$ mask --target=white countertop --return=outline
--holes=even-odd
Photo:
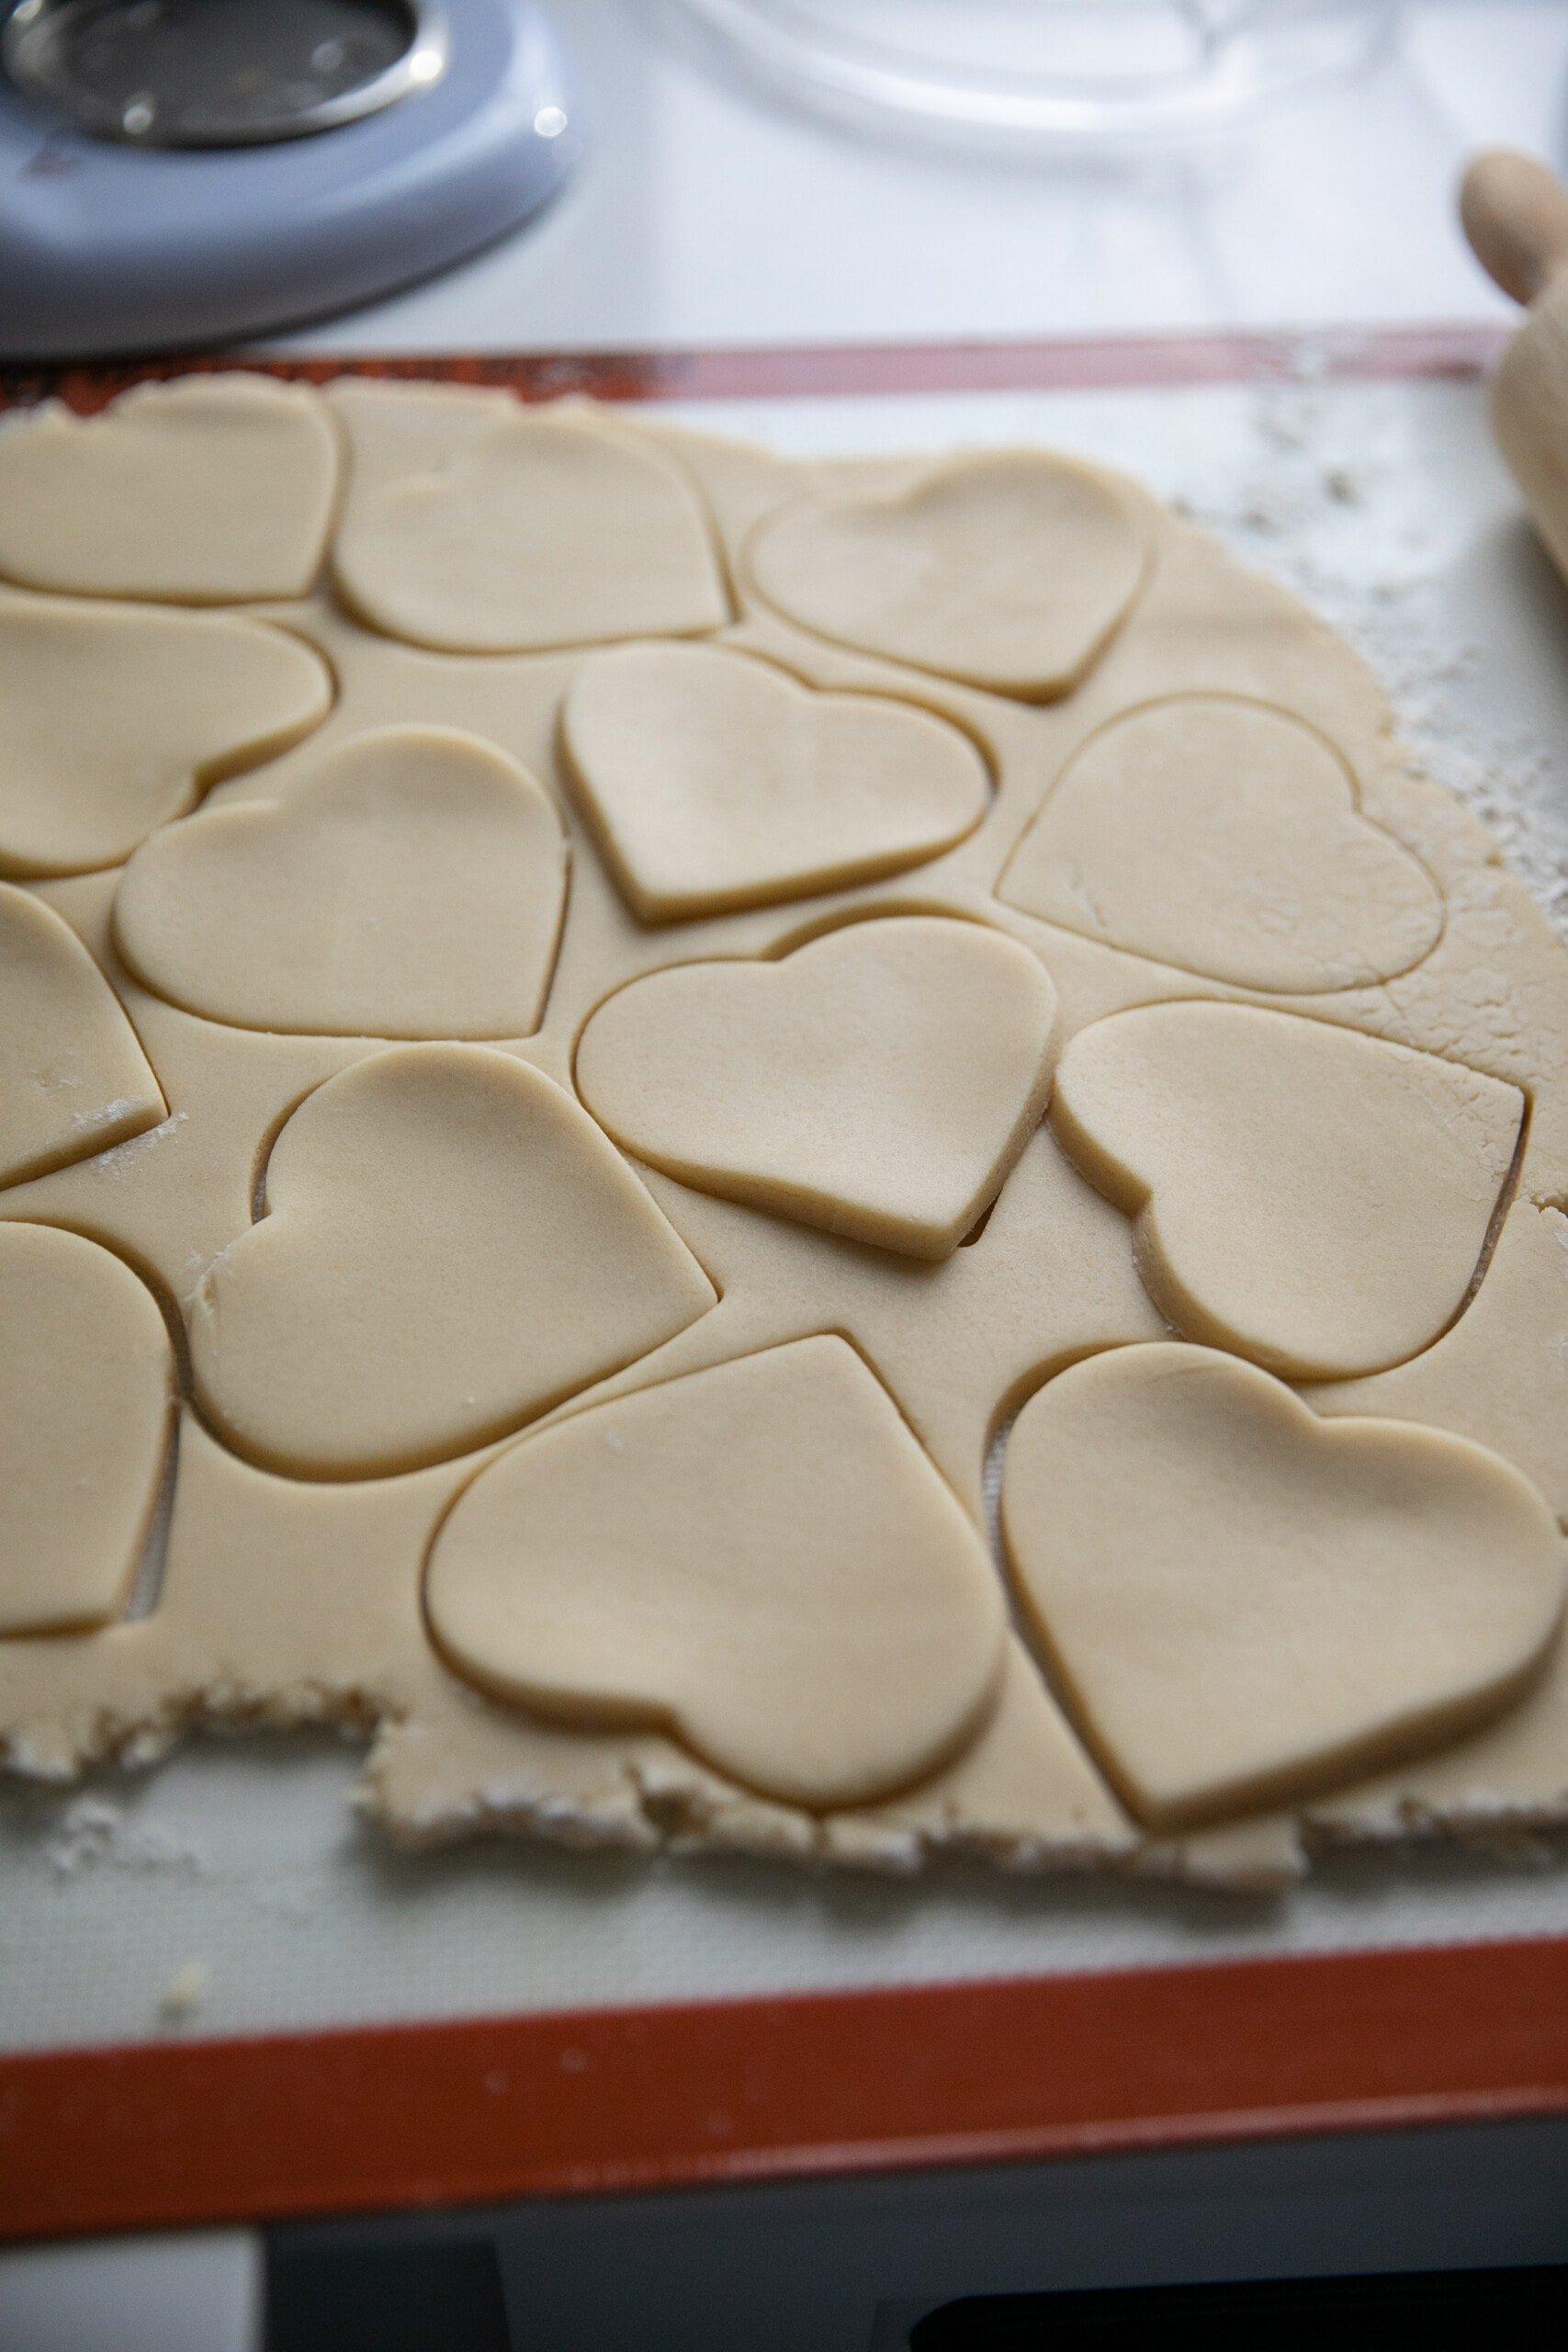
[[[434,283],[288,340],[281,348],[401,352],[1010,337],[1243,326],[1497,318],[1506,311],[1469,258],[1453,220],[1453,189],[1464,155],[1480,145],[1519,143],[1560,160],[1568,31],[1565,0],[1408,0],[1393,55],[1355,85],[1283,105],[1235,141],[1189,159],[1097,168],[976,163],[897,144],[876,145],[790,111],[731,78],[695,49],[660,0],[547,0],[576,69],[589,146],[575,183],[539,222]]]

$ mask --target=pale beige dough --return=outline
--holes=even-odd
[[[1009,1634],[999,1690],[978,1734],[946,1770],[919,1786],[864,1812],[829,1817],[841,1838],[852,1828],[869,1826],[918,1837],[931,1849],[964,1821],[987,1825],[973,1839],[974,1850],[1010,1865],[1051,1863],[1103,1864],[1107,1859],[1128,1855],[1140,1842],[1139,1835],[1043,1683],[1026,1647],[1014,1633]]]
[[[495,427],[516,420],[519,405],[508,392],[433,381],[393,383],[350,374],[329,382],[321,394],[343,438],[346,458],[344,512],[385,483],[443,470],[482,441]],[[594,415],[596,412],[580,403],[563,403],[550,414]]]
[[[0,883],[0,1185],[12,1184],[100,1151],[159,1122],[167,1110],[156,1080],[124,1012],[76,934],[55,911],[26,891]]]
[[[0,1225],[61,1225],[101,1239],[200,1334],[211,1319],[258,1421],[236,1434],[201,1393],[183,1415],[167,1548],[153,1539],[140,1608],[96,1632],[0,1641],[0,1744],[24,1769],[62,1774],[130,1746],[145,1755],[203,1718],[344,1723],[373,1739],[366,1800],[380,1823],[414,1843],[502,1827],[575,1843],[698,1847],[910,1868],[953,1850],[1035,1870],[1086,1865],[1229,1885],[1281,1885],[1307,1866],[1304,1833],[1362,1838],[1568,1819],[1568,1651],[1562,1643],[1514,1705],[1441,1747],[1205,1828],[1154,1832],[1130,1819],[1015,1635],[996,1705],[946,1762],[886,1799],[811,1808],[757,1792],[666,1729],[563,1723],[482,1691],[436,1648],[422,1606],[423,1569],[445,1514],[490,1460],[591,1410],[830,1331],[845,1335],[977,1529],[996,1438],[1021,1400],[1088,1353],[1169,1336],[1134,1263],[1134,1228],[1037,1125],[961,1248],[926,1260],[686,1184],[644,1162],[646,1194],[569,1097],[577,1044],[598,1009],[668,966],[787,972],[799,944],[865,917],[941,916],[1033,955],[1050,978],[1062,1037],[1168,999],[1221,1001],[1233,986],[1040,919],[997,894],[1019,843],[1086,748],[1149,705],[1198,696],[1264,705],[1334,747],[1367,824],[1411,853],[1444,904],[1442,935],[1405,973],[1292,1003],[1340,1033],[1483,1071],[1531,1107],[1511,1204],[1479,1291],[1444,1333],[1393,1370],[1308,1388],[1307,1402],[1335,1415],[1395,1412],[1485,1441],[1568,1509],[1561,1373],[1568,1328],[1568,960],[1473,819],[1401,753],[1379,688],[1338,637],[1128,484],[1116,485],[1148,554],[1134,599],[1071,692],[1032,703],[881,660],[790,624],[750,583],[747,543],[791,508],[905,494],[926,463],[796,465],[736,446],[594,412],[594,428],[680,481],[710,525],[739,609],[722,641],[824,706],[851,695],[947,724],[976,749],[991,790],[975,826],[914,868],[850,887],[828,871],[800,902],[697,909],[681,926],[649,927],[616,886],[560,748],[562,707],[591,656],[430,651],[355,621],[329,584],[265,619],[318,652],[319,731],[265,765],[192,776],[94,871],[39,880],[25,895],[70,923],[123,1006],[168,1108],[155,1125],[0,1191]],[[112,922],[120,862],[144,832],[210,787],[209,808],[289,804],[353,739],[385,727],[457,728],[522,765],[553,800],[570,851],[570,900],[539,1026],[480,1049],[230,1027],[149,991],[122,964]],[[436,1087],[351,1119],[365,1177],[337,1183],[310,1118],[407,1054],[501,1065],[551,1108],[563,1174],[539,1217],[514,1166],[542,1156],[478,1116],[470,1153]],[[503,394],[344,382],[328,399],[353,456],[348,513],[401,482],[448,475],[517,413]],[[537,1230],[565,1291],[589,1269],[569,1394],[519,1408],[511,1368],[553,1379],[566,1340],[536,1348],[503,1295]],[[144,712],[130,673],[89,695],[74,664],[51,696],[61,727],[90,704]],[[581,1138],[621,1212],[569,1234]],[[57,824],[93,808],[97,757],[37,796]],[[887,1678],[862,1701],[872,1744],[908,1716]],[[152,697],[158,711],[201,677],[207,629]],[[269,1153],[307,1143],[281,1208]],[[485,1394],[452,1368],[471,1323]],[[1342,1193],[1330,1268],[1361,1204]],[[598,1336],[624,1329],[623,1352],[585,1363]],[[927,1137],[913,1119],[901,1155],[923,1167]],[[430,862],[431,922],[451,876]],[[506,1426],[491,1445],[478,1432],[491,1405]],[[821,1037],[840,1037],[840,1006],[827,1002]],[[258,1175],[272,1213],[253,1224]]]
[[[807,500],[763,522],[747,546],[749,573],[762,595],[785,616],[827,639],[992,691],[1032,701],[1058,696],[1079,679],[1132,604],[1148,560],[1146,520],[1127,484],[1104,472],[1038,451],[1013,450],[956,458],[926,469],[895,491]]]
[[[816,1806],[863,1802],[920,1779],[967,1741],[996,1692],[1006,1626],[1000,1588],[981,1540],[862,1359],[840,1338],[822,1335],[668,1382],[578,1414],[513,1448],[464,1491],[435,1540],[425,1594],[434,1637],[461,1671],[501,1695],[567,1721],[671,1727],[721,1770],[779,1799]]]
[[[0,573],[26,586],[72,594],[209,605],[300,595],[310,587],[321,561],[335,496],[338,450],[329,414],[315,392],[260,377],[228,375],[133,387],[100,416],[83,420],[55,402],[0,435]]]
[[[1459,1313],[1476,1277],[1517,1143],[1525,1104],[1518,1089],[1459,1064],[1310,1019],[1251,1007],[1177,1002],[1118,1013],[1080,1032],[1061,1056],[1052,1109],[1054,1129],[1079,1169],[1135,1221],[1139,1267],[1156,1306],[1186,1337],[1228,1348],[1290,1376],[1318,1380],[1381,1370],[1431,1346]]]
[[[374,626],[421,645],[458,651],[502,652],[593,644],[653,634],[689,635],[716,629],[729,618],[729,605],[702,509],[683,477],[657,451],[577,413],[541,418],[517,413],[461,445],[439,469],[389,475],[358,488],[351,472],[348,504],[333,551],[336,582],[354,609]]]
[[[553,805],[534,778],[491,745],[450,729],[403,728],[372,730],[325,753],[310,775],[273,801],[257,798],[211,808],[153,834],[132,856],[118,885],[115,940],[129,970],[170,1001],[240,1027],[295,1033],[427,1039],[477,1039],[523,1036],[538,1027],[558,936],[567,881],[567,848]]]
[[[1081,1724],[1136,1815],[1156,1826],[1178,1826],[1298,1796],[1442,1741],[1504,1707],[1523,1687],[1552,1643],[1563,1604],[1563,1543],[1537,1490],[1496,1455],[1445,1433],[1381,1419],[1325,1424],[1272,1376],[1207,1349],[1156,1344],[1104,1353],[1051,1381],[1021,1413],[1009,1441],[1002,1496],[1003,1533],[1021,1593]]]
[[[1430,1349],[1388,1371],[1356,1381],[1316,1384],[1305,1392],[1314,1408],[1329,1416],[1369,1414],[1420,1421],[1453,1430],[1504,1455],[1536,1485],[1560,1520],[1568,1526],[1568,1346],[1562,1315],[1568,1286],[1568,1218],[1560,1210],[1518,1198],[1507,1212],[1482,1285],[1461,1317]]]
[[[155,825],[184,813],[215,780],[285,750],[320,722],[332,704],[332,679],[320,657],[294,637],[250,619],[56,599],[0,589],[0,873],[29,877],[74,873],[119,863]]]
[[[938,854],[978,823],[990,797],[986,764],[975,745],[953,726],[881,695],[818,694],[777,668],[717,646],[674,644],[629,646],[596,655],[582,666],[563,707],[563,745],[599,842],[629,906],[645,922],[665,922],[815,894],[894,874]]]
[[[161,1483],[171,1426],[175,1367],[168,1330],[151,1292],[118,1259],[89,1240],[49,1226],[0,1225],[0,1635],[39,1634],[101,1625],[116,1615],[129,1595]]]
[[[1324,737],[1288,716],[1237,698],[1192,695],[1164,700],[1116,720],[1090,739],[1066,768],[1008,865],[999,888],[1002,899],[1033,916],[1201,975],[1266,991],[1313,992],[1362,986],[1406,971],[1430,952],[1443,931],[1443,900],[1424,866],[1386,831],[1359,814],[1352,775]]]
[[[283,1126],[265,1167],[265,1215],[207,1270],[190,1305],[190,1344],[197,1398],[215,1427],[244,1454],[298,1476],[347,1477],[382,1475],[475,1448],[666,1340],[713,1305],[713,1285],[604,1138],[564,1091],[527,1065],[482,1046],[406,1045],[370,1057],[319,1088]]]
[[[597,1010],[578,1045],[576,1080],[589,1109],[628,1151],[683,1181],[773,1212],[920,1258],[951,1253],[985,1209],[1038,1121],[1049,1089],[1055,993],[1039,962],[1000,933],[941,918],[894,917],[838,930],[774,963],[714,963],[678,967],[633,983]]]

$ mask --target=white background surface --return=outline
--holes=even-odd
[[[1451,182],[1469,146],[1510,140],[1559,157],[1568,64],[1568,7],[1560,0],[1432,0],[1411,7],[1397,59],[1363,86],[1291,109],[1229,151],[1155,169],[1081,173],[996,169],[874,149],[780,115],[707,73],[653,28],[654,0],[553,0],[581,67],[592,147],[576,186],[536,230],[427,288],[290,345],[379,351],[1000,336],[1504,315],[1451,228]],[[1562,1928],[1568,1906],[1562,1870],[1353,1863],[1281,1906],[955,1878],[911,1888],[731,1867],[649,1871],[508,1850],[398,1861],[343,1812],[351,1758],[301,1747],[197,1749],[152,1776],[78,1799],[10,1793],[0,1816],[0,2039],[12,2045],[157,2032],[160,1991],[190,1961],[208,1970],[208,1996],[185,2030],[1027,1968],[1337,1942]],[[1106,452],[1179,491],[1359,634],[1449,779],[1497,808],[1544,895],[1560,889],[1568,802],[1568,605],[1515,521],[1471,389],[1306,390],[1294,394],[824,405],[706,421],[830,447],[1035,434]],[[159,2346],[162,2352],[243,2352],[255,2323],[254,2267],[241,2236],[18,2260],[0,2268],[0,2346],[7,2352]],[[1332,467],[1359,483],[1350,506],[1322,496]]]
[[[1093,168],[999,165],[870,142],[788,114],[708,66],[659,0],[547,0],[578,69],[590,153],[576,183],[536,227],[432,285],[282,345],[382,351],[891,340],[1498,316],[1506,310],[1469,258],[1452,223],[1452,191],[1463,156],[1475,146],[1511,141],[1559,156],[1568,68],[1568,8],[1562,0],[1410,0],[1395,54],[1365,81],[1280,108],[1248,135],[1187,161]]]

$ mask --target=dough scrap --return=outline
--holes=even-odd
[[[894,874],[934,856],[974,828],[990,799],[986,763],[961,730],[926,712],[877,695],[819,694],[768,663],[717,645],[633,645],[593,656],[581,670],[563,707],[563,747],[623,898],[644,922],[663,922],[795,898]]]
[[[1504,1456],[1537,1487],[1561,1522],[1568,1520],[1568,1216],[1520,1197],[1508,1208],[1482,1285],[1460,1318],[1430,1349],[1386,1372],[1353,1382],[1314,1385],[1306,1395],[1314,1410],[1326,1415],[1376,1415],[1445,1428]]]
[[[328,413],[314,391],[260,377],[233,374],[133,387],[96,417],[84,420],[55,402],[0,434],[0,573],[26,586],[67,594],[209,605],[291,597],[307,592],[321,564],[335,497],[338,449]]]
[[[464,1490],[435,1540],[426,1578],[426,1605],[436,1641],[457,1669],[500,1697],[570,1721],[668,1727],[733,1779],[785,1801],[819,1808],[869,1801],[923,1778],[971,1737],[995,1694],[1006,1631],[1001,1586],[978,1534],[862,1359],[840,1338],[820,1335],[675,1379],[581,1412],[512,1448]]]
[[[931,1840],[966,1815],[987,1826],[973,1841],[976,1849],[1017,1868],[1021,1863],[1102,1861],[1108,1856],[1125,1855],[1140,1842],[1139,1834],[1083,1747],[1020,1637],[1010,1634],[998,1698],[977,1736],[942,1773],[884,1803],[870,1818],[889,1828],[911,1830]]]
[[[1521,1690],[1551,1645],[1563,1603],[1563,1543],[1538,1491],[1500,1458],[1449,1434],[1376,1419],[1326,1423],[1272,1376],[1207,1349],[1161,1342],[1100,1354],[1050,1381],[1021,1412],[1007,1447],[1001,1526],[1021,1593],[1083,1728],[1134,1814],[1156,1828],[1187,1826],[1314,1792],[1444,1740],[1498,1712]]]
[[[0,1223],[0,1636],[62,1633],[108,1623],[127,1599],[158,1496],[172,1421],[175,1363],[168,1330],[151,1292],[119,1259],[90,1240],[53,1227]]]
[[[532,776],[491,745],[447,729],[400,727],[371,731],[338,744],[276,801],[250,798],[210,808],[155,833],[132,855],[119,884],[115,910],[116,942],[130,971],[168,1001],[233,1026],[299,1034],[438,1039],[522,1037],[538,1028],[559,933],[567,877],[567,848],[553,804]]]
[[[28,878],[72,874],[118,864],[157,825],[184,813],[213,781],[289,748],[321,720],[332,703],[332,680],[320,656],[293,636],[249,618],[71,601],[0,589],[0,873]]]
[[[1526,1106],[1519,1089],[1460,1064],[1299,1015],[1225,1003],[1172,1002],[1116,1013],[1078,1032],[1060,1058],[1051,1114],[1055,1131],[1075,1164],[1134,1222],[1139,1267],[1154,1302],[1184,1336],[1244,1354],[1270,1370],[1310,1381],[1371,1373],[1416,1355],[1439,1337],[1466,1303],[1510,1169]]]
[[[0,882],[0,1186],[16,1183],[98,1152],[158,1123],[167,1111],[157,1080],[123,1012],[80,939],[56,912],[28,892]]]
[[[655,448],[576,414],[533,417],[518,411],[457,447],[446,467],[351,487],[334,552],[335,582],[354,610],[373,627],[422,646],[458,652],[515,652],[597,644],[642,636],[701,634],[725,625],[730,611],[703,510],[680,471]]]
[[[804,500],[765,521],[748,545],[748,566],[757,589],[781,614],[822,637],[895,662],[1030,702],[1055,698],[1080,680],[1125,615],[1138,590],[1148,559],[1148,529],[1128,485],[1108,473],[1036,450],[1011,450],[964,456],[931,466],[896,492]]]
[[[919,916],[886,918],[838,929],[774,962],[717,962],[674,967],[633,982],[595,1011],[578,1045],[576,1080],[590,1111],[635,1156],[697,1188],[918,1258],[947,1257],[984,1212],[1040,1119],[1048,1091],[1055,995],[1043,965],[1017,943],[978,924]]]
[[[1075,753],[1006,867],[998,895],[1036,918],[1213,979],[1274,992],[1331,991],[1374,983],[1409,970],[1430,952],[1443,931],[1444,901],[1424,866],[1390,834],[1359,814],[1351,771],[1325,739],[1288,714],[1235,697],[1185,695],[1153,704],[1114,719]]]
[[[390,1474],[473,1450],[661,1344],[712,1306],[713,1285],[602,1134],[566,1092],[532,1067],[490,1047],[407,1044],[367,1057],[324,1083],[286,1122],[265,1173],[265,1214],[205,1274],[189,1306],[192,1368],[197,1403],[227,1442],[260,1465],[301,1477],[355,1478]]]

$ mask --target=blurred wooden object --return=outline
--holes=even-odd
[[[1506,351],[1492,387],[1492,418],[1496,439],[1558,569],[1568,579],[1568,191],[1545,164],[1522,153],[1500,149],[1477,156],[1465,174],[1460,196],[1461,218],[1472,248],[1500,288],[1529,308],[1529,317]]]

